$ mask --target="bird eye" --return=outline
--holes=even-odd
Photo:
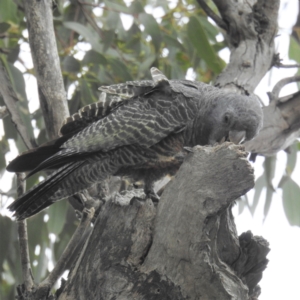
[[[229,124],[230,120],[229,116],[226,114],[225,114],[223,118],[223,120],[226,125]]]

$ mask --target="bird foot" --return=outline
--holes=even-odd
[[[146,198],[150,198],[153,202],[154,203],[158,203],[160,199],[160,197],[153,191],[155,190],[151,190],[149,191],[145,191],[146,197]]]

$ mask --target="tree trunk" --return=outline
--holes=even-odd
[[[268,252],[268,244],[262,238],[255,238],[249,233],[242,236],[239,241],[231,213],[226,209],[233,204],[234,200],[244,194],[254,186],[253,170],[249,164],[242,146],[226,143],[213,148],[196,146],[185,161],[173,181],[167,186],[157,207],[148,199],[144,202],[134,200],[125,205],[112,200],[105,203],[98,217],[91,235],[69,275],[69,279],[58,299],[220,299],[247,299],[258,291],[256,286],[261,277],[267,262],[265,257]]]
[[[268,243],[262,237],[254,237],[249,231],[238,238],[231,210],[234,201],[254,186],[253,171],[247,161],[245,152],[240,147],[226,143],[215,147],[195,147],[181,167],[175,179],[168,185],[156,207],[149,198],[141,202],[138,197],[131,199],[135,192],[129,192],[121,199],[112,199],[103,205],[96,221],[92,232],[70,272],[68,281],[57,292],[58,299],[227,299],[255,299],[260,293],[258,283],[267,264]],[[215,1],[226,28],[232,52],[229,64],[216,81],[217,86],[245,94],[252,93],[259,81],[272,66],[275,53],[274,40],[277,30],[277,20],[279,0],[258,0],[254,6],[252,1]],[[265,108],[264,112],[265,118],[263,133],[268,129],[268,136],[282,134],[273,128],[265,128],[272,117]],[[265,154],[263,150],[257,151],[261,144],[260,135],[250,143],[246,143],[246,149]],[[272,148],[273,154],[288,143],[283,142],[280,147]],[[31,41],[33,56],[39,56],[34,45]],[[284,109],[292,114],[286,102]],[[42,88],[43,84],[39,84],[39,89],[45,93]],[[264,149],[269,149],[270,144],[266,144]],[[38,5],[44,1],[33,1]],[[30,11],[27,7],[28,20]],[[41,74],[37,72],[38,79]],[[128,202],[125,206],[124,199]]]
[[[52,12],[52,0],[39,1],[33,0],[23,1],[25,10],[30,45],[38,86],[38,91],[41,109],[43,113],[46,129],[49,139],[53,139],[56,138],[65,118],[69,116],[69,112],[63,80],[60,68],[60,64],[54,32]]]

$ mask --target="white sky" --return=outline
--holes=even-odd
[[[285,299],[292,300],[300,300],[300,277],[299,273],[300,267],[300,227],[290,227],[284,214],[281,196],[281,190],[278,190],[274,196],[269,213],[265,221],[263,215],[263,209],[265,193],[263,193],[253,218],[246,208],[240,216],[237,212],[237,205],[234,209],[237,227],[239,234],[248,230],[251,230],[256,235],[262,236],[270,242],[271,251],[268,257],[270,261],[267,268],[263,274],[263,278],[260,284],[262,292],[259,300],[281,300]],[[281,5],[279,21],[279,37],[276,38],[276,47],[284,63],[294,63],[288,59],[289,37],[291,28],[295,22],[298,12],[298,0],[282,0]],[[270,91],[276,82],[282,78],[294,75],[297,69],[279,69],[273,68],[264,78],[256,89],[256,93],[267,103],[268,99],[266,92]],[[30,75],[25,75],[26,90],[29,101],[30,112],[35,111],[39,107],[38,100],[36,82],[34,77]],[[275,187],[284,172],[285,167],[286,155],[283,151],[277,155],[277,165],[276,174],[274,179]],[[22,55],[28,67],[32,67],[32,63],[28,44],[22,44]],[[1,181],[1,189],[5,191],[9,190],[11,179],[13,174],[6,172]],[[298,163],[292,177],[300,186],[300,155],[298,155]],[[263,173],[262,165],[263,159],[258,157],[255,165],[255,173],[257,177]],[[283,89],[281,96],[297,91],[296,84],[290,84]],[[16,155],[16,148],[10,143],[14,150],[6,156],[8,161],[13,159]],[[229,55],[229,50],[224,49],[220,54],[225,61],[228,61]],[[126,15],[122,15],[122,22],[131,22]],[[0,120],[0,137],[4,134],[2,124]],[[250,190],[249,199],[251,200],[254,192]],[[16,66],[23,71],[21,64],[16,63]],[[157,8],[157,14],[161,16],[161,10]],[[24,35],[27,34],[25,30]]]

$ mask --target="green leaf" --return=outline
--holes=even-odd
[[[149,71],[149,70],[156,58],[157,57],[153,54],[149,56],[139,65],[139,74],[145,74],[145,72]]]
[[[122,5],[115,2],[117,1],[105,0],[104,2],[107,8],[111,9],[112,11],[121,12],[125,13],[130,14],[130,10],[126,5]]]
[[[109,61],[115,76],[118,80],[122,82],[125,81],[132,81],[133,79],[127,67],[124,63],[117,59],[110,59]]]
[[[11,63],[12,64],[14,64],[18,58],[19,57],[20,49],[20,45],[17,45],[17,46],[10,50],[9,54],[7,56],[7,61]]]
[[[41,245],[45,243],[49,244],[48,232],[48,228],[46,223],[44,222],[44,218],[45,212],[41,212],[36,215],[28,219],[27,222],[28,233],[29,249],[30,256],[31,258],[35,257],[35,253],[34,255],[36,245]]]
[[[106,65],[107,63],[107,61],[105,57],[101,54],[100,53],[93,50],[88,50],[90,51],[87,51],[82,61],[83,64],[87,65],[91,64]]]
[[[299,63],[300,63],[300,46],[298,42],[297,42],[293,36],[291,36],[290,39],[289,54],[289,58],[294,60]]]
[[[283,175],[278,185],[278,188],[282,188],[287,180],[288,180],[289,176],[285,175]]]
[[[113,32],[113,36],[115,35],[115,31],[121,21],[120,19],[120,15],[117,12],[113,11],[109,11],[107,15],[106,20],[104,24],[104,28],[109,31]]]
[[[290,177],[285,183],[283,187],[283,195],[282,195],[284,211],[287,218],[291,226],[300,226],[300,188]]]
[[[0,234],[0,274],[3,270],[3,263],[7,256],[11,241],[10,239],[11,237],[11,231],[13,227],[12,224],[12,220],[9,218],[5,216],[1,216],[0,214],[0,229],[1,227]]]
[[[225,64],[217,55],[210,44],[207,37],[205,32],[200,22],[196,17],[192,16],[187,26],[187,34],[190,41],[196,50],[199,56],[204,59],[206,63],[216,74],[220,73],[225,66]]]
[[[67,56],[63,59],[62,63],[62,67],[65,72],[77,73],[79,72],[81,67],[80,66],[80,62],[77,60],[72,56]]]
[[[131,6],[130,4],[129,10],[130,14],[135,15],[139,14],[144,12],[144,8],[143,4],[139,1],[132,1]]]
[[[15,1],[7,0],[1,0],[0,3],[0,22],[11,22],[16,24],[18,23],[17,12],[17,5],[13,2]]]
[[[54,233],[55,235],[59,235],[64,225],[66,218],[66,214],[68,206],[67,200],[63,200],[56,203],[55,203],[49,207],[48,211],[49,219],[47,223],[48,231],[50,233]]]
[[[249,209],[252,215],[254,215],[256,208],[258,204],[261,193],[264,187],[266,187],[266,182],[265,175],[263,174],[256,180],[255,185],[255,191],[253,199],[253,201],[252,205],[250,205]]]
[[[145,33],[149,34],[151,37],[156,51],[158,52],[160,48],[160,46],[162,39],[160,28],[157,22],[153,16],[146,13],[142,13],[139,15],[139,19],[140,23],[144,25],[145,29]]]
[[[33,129],[32,127],[31,120],[28,107],[27,95],[26,94],[24,77],[22,72],[12,64],[7,62],[2,56],[2,60],[5,66],[11,82],[13,88],[17,95],[19,101],[16,101],[16,105],[21,118],[27,130],[30,139],[34,139]]]
[[[6,139],[2,138],[0,141],[0,179],[5,171],[6,165],[5,155],[9,150],[9,145]],[[1,238],[0,240],[1,242]]]
[[[0,34],[1,34],[7,31],[11,26],[9,23],[1,22],[0,23]]]
[[[110,47],[113,43],[115,36],[115,31],[113,30],[104,30],[103,32],[103,36],[102,40],[103,44],[103,50],[104,52],[107,51],[108,47],[109,49]]]
[[[248,205],[248,200],[247,195],[243,195],[245,196],[241,196],[240,200],[239,198],[237,202],[238,208],[238,214],[240,215]]]
[[[11,120],[11,118],[7,117],[2,120],[3,121],[3,125],[5,134],[5,138],[8,139],[16,139],[18,135],[18,133],[14,125]]]
[[[263,165],[265,170],[265,173],[266,181],[269,187],[272,187],[274,191],[274,189],[272,183],[272,181],[274,177],[275,173],[276,161],[276,156],[271,156],[273,157],[266,157]]]
[[[94,50],[100,53],[104,52],[103,51],[103,47],[99,42],[98,35],[95,34],[95,31],[94,31],[89,28],[88,27],[76,22],[65,22],[63,23],[66,28],[73,30],[80,34],[81,36],[85,38],[87,42],[89,42]]]
[[[97,101],[97,100],[94,96],[88,83],[83,77],[80,81],[80,85],[81,101],[83,105],[87,105]]]
[[[65,249],[76,229],[78,221],[75,216],[75,214],[73,209],[69,204],[68,206],[65,221],[63,228],[55,241],[53,249],[54,255],[54,260],[58,260]]]
[[[47,259],[46,252],[47,244],[46,242],[42,242],[40,253],[37,259],[38,263],[38,265],[33,269],[35,282],[40,282],[45,276],[47,272],[48,266],[48,257]]]
[[[264,218],[266,218],[268,214],[272,201],[272,198],[274,193],[274,189],[270,187],[267,184],[266,201],[265,199],[264,212]]]
[[[216,40],[216,37],[220,32],[212,23],[208,21],[207,17],[201,16],[198,17],[198,18],[201,23],[203,27],[203,28],[207,34],[208,38],[214,42],[218,42]]]
[[[185,48],[184,47],[177,39],[167,34],[164,34],[163,37],[164,42],[165,42],[168,47],[175,47],[183,51],[184,51]]]
[[[287,153],[287,157],[286,172],[289,175],[291,175],[295,168],[297,161],[297,155],[299,142],[297,141],[289,147],[290,151],[290,153]]]

